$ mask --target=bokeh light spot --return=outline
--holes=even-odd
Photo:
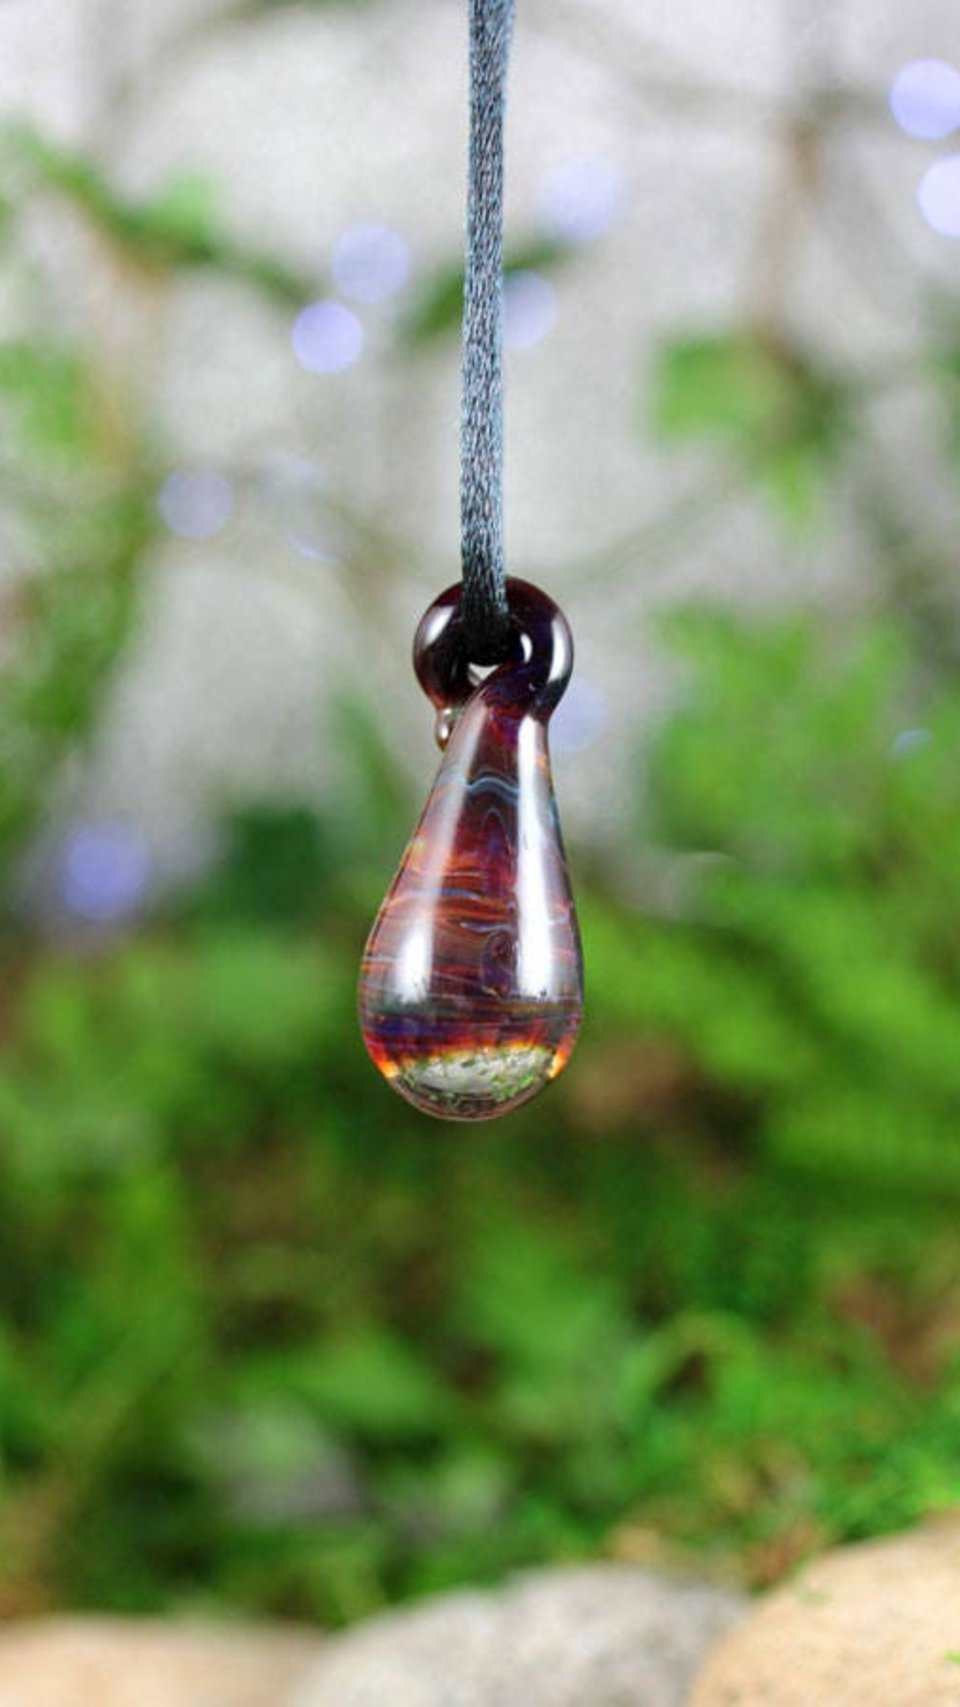
[[[930,743],[932,738],[930,730],[923,728],[915,728],[902,731],[896,736],[891,745],[891,755],[899,759],[907,756]]]
[[[932,163],[921,179],[918,191],[918,202],[921,213],[929,226],[940,235],[960,238],[960,154],[953,154]]]
[[[212,470],[182,469],[171,472],[163,482],[157,500],[159,512],[170,531],[180,537],[193,540],[205,540],[215,535],[228,522],[233,510],[234,501],[232,483],[223,475]]]
[[[144,838],[133,826],[119,822],[80,824],[69,833],[62,846],[58,874],[58,889],[63,902],[76,915],[91,922],[106,923],[117,921],[130,915],[143,899],[150,871],[150,857]]]
[[[360,303],[371,304],[383,301],[401,290],[409,278],[411,262],[409,245],[398,232],[383,224],[359,224],[347,228],[336,242],[331,259],[331,269],[337,285],[344,295]]]
[[[326,483],[322,469],[308,458],[286,451],[278,451],[265,462],[258,482],[265,507],[298,554],[312,561],[333,564],[342,554],[338,527],[330,512]]]
[[[557,319],[557,304],[556,293],[551,283],[539,273],[531,270],[517,270],[506,275],[503,288],[503,341],[507,348],[524,348],[536,344],[549,334]]]
[[[595,241],[608,231],[622,210],[625,198],[623,174],[612,162],[593,156],[579,156],[560,161],[545,176],[537,203],[538,218],[543,230],[560,241],[573,244]]]
[[[607,694],[592,681],[576,676],[571,682],[551,721],[551,743],[555,751],[570,753],[580,752],[592,746],[604,731],[609,720],[609,706]]]
[[[326,299],[310,304],[297,315],[292,332],[292,344],[297,360],[308,372],[330,374],[341,372],[353,365],[362,353],[364,342],[363,326],[353,311],[336,301]]]
[[[890,109],[900,128],[913,137],[929,140],[941,139],[960,126],[960,71],[940,59],[926,58],[905,64],[893,80],[889,94]]]

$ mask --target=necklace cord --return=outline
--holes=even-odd
[[[502,388],[503,156],[505,92],[513,16],[513,0],[468,0],[470,105],[466,251],[462,354],[461,474],[462,641],[475,664],[496,663],[504,656],[509,630],[503,547],[503,411]]]

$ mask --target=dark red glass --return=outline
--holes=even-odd
[[[507,583],[512,622],[507,659],[479,680],[459,642],[460,584],[445,591],[427,611],[417,631],[413,658],[418,678],[437,710],[437,736],[445,751],[434,786],[368,939],[361,968],[359,1006],[363,1036],[371,1058],[396,1090],[423,1111],[452,1119],[479,1120],[503,1113],[526,1101],[559,1073],[573,1050],[582,1017],[582,956],[551,779],[546,726],[571,676],[572,642],[566,619],[546,594],[515,578]]]

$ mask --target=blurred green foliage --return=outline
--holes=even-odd
[[[722,1082],[758,1098],[759,1131],[770,1152],[802,1166],[843,1167],[902,1185],[912,1179],[935,1189],[960,1178],[956,1120],[960,1101],[960,776],[957,771],[960,701],[955,682],[922,681],[894,622],[821,631],[817,619],[799,617],[758,630],[700,610],[673,624],[695,670],[692,696],[672,720],[650,758],[650,829],[700,867],[682,918],[649,945],[644,979],[614,978],[617,993],[632,985],[638,1021],[661,1014]],[[616,932],[610,932],[605,951],[616,954]]]
[[[690,668],[684,695],[649,756],[644,814],[674,875],[669,909],[639,911],[595,889],[584,898],[591,1020],[574,1069],[546,1101],[499,1127],[473,1130],[424,1121],[387,1092],[365,1061],[353,1020],[353,973],[365,923],[401,830],[404,802],[384,797],[370,729],[353,719],[367,766],[351,765],[359,794],[349,815],[253,809],[235,819],[223,869],[150,934],[83,953],[31,956],[8,981],[0,1102],[0,1449],[3,1467],[1,1599],[13,1608],[62,1601],[130,1608],[220,1603],[342,1621],[401,1594],[494,1575],[516,1562],[608,1550],[627,1558],[696,1556],[751,1581],[771,1581],[817,1544],[890,1528],[960,1499],[957,1198],[958,999],[956,778],[949,757],[960,713],[956,692],[918,692],[901,647],[885,628],[857,638],[822,634],[811,619],[750,627],[699,612],[676,624]],[[891,750],[907,708],[930,738]]]
[[[153,496],[166,464],[125,351],[63,329],[26,244],[24,327],[0,345],[3,481],[14,560],[4,586],[0,732],[0,854],[7,963],[0,1031],[0,1614],[63,1603],[126,1608],[227,1605],[339,1621],[426,1588],[492,1576],[515,1563],[606,1551],[628,1559],[688,1558],[763,1583],[829,1540],[875,1533],[960,1501],[960,1257],[955,1234],[960,1181],[960,679],[936,552],[919,549],[881,472],[857,497],[878,567],[881,614],[830,626],[809,615],[750,623],[703,609],[677,616],[667,637],[683,659],[676,707],[637,764],[636,870],[614,862],[582,888],[591,1005],[576,1064],[548,1099],[494,1129],[427,1123],[390,1094],[365,1061],[352,1014],[355,961],[411,810],[373,727],[356,705],[338,713],[346,788],[328,811],[250,807],[232,814],[220,867],[140,933],[40,944],[14,923],[15,877],[70,763],[85,752],[134,623],[157,526]],[[665,446],[713,448],[739,485],[759,485],[791,539],[821,516],[862,446],[863,384],[749,325],[679,333],[659,350],[647,414]],[[228,236],[209,184],[188,173],[140,200],[119,192],[103,165],[18,125],[1,140],[8,190],[0,241],[11,243],[21,209],[38,196],[67,209],[102,252],[112,289],[149,298],[201,270],[241,284],[283,314],[319,292],[320,280]],[[463,275],[450,260],[417,283],[394,331],[409,360],[456,327]],[[513,248],[512,266],[557,267],[569,252],[531,233]],[[959,365],[951,341],[928,366],[956,421]],[[253,20],[266,7],[240,0],[222,19]]]
[[[0,490],[7,494],[8,551],[0,616],[6,651],[0,696],[0,879],[9,878],[26,837],[36,829],[53,797],[62,763],[90,737],[114,666],[133,627],[142,557],[153,531],[148,479],[132,439],[114,432],[114,419],[93,364],[72,347],[47,338],[0,340],[0,420],[5,438]]]
[[[651,402],[653,425],[665,442],[712,441],[735,456],[740,473],[762,485],[780,517],[792,530],[801,529],[817,517],[850,435],[846,415],[848,403],[841,381],[821,370],[797,348],[749,330],[735,333],[670,339],[659,350]]]
[[[7,126],[0,136],[0,159],[17,181],[24,202],[43,192],[56,196],[83,219],[102,241],[110,245],[125,267],[139,267],[145,274],[162,277],[173,272],[212,271],[247,284],[282,306],[299,307],[316,291],[319,280],[288,265],[270,253],[234,243],[220,227],[216,187],[203,176],[190,172],[176,172],[151,199],[135,201],[119,192],[98,163],[80,152],[66,148],[24,123]]]

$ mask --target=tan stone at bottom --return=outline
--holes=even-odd
[[[792,1584],[771,1594],[713,1650],[697,1680],[688,1707],[960,1707],[960,1521],[943,1521],[891,1539],[838,1549],[809,1565]]]
[[[0,1704],[4,1707],[278,1707],[319,1652],[320,1638],[297,1631],[198,1625],[171,1625],[145,1620],[90,1618],[53,1619],[0,1631]]]

